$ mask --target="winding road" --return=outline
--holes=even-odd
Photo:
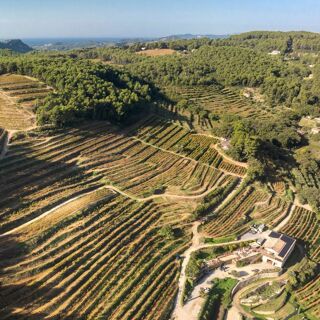
[[[152,195],[144,198],[137,197],[124,191],[119,188],[112,185],[103,186],[69,199],[64,202],[45,212],[31,220],[13,229],[8,231],[5,233],[0,235],[0,237],[14,234],[20,231],[25,227],[51,214],[60,209],[64,206],[81,198],[103,189],[108,189],[131,199],[138,202],[144,202],[160,198],[168,198],[178,200],[196,200],[202,198],[217,188],[215,186],[198,195],[178,195],[167,193],[160,194],[156,195]]]

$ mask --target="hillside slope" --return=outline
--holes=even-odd
[[[14,51],[14,52],[25,53],[32,51],[33,49],[29,46],[23,42],[19,39],[15,39],[11,40],[7,40],[3,42],[0,42],[0,49],[8,49]]]

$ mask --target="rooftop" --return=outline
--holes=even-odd
[[[265,249],[269,251],[271,251],[281,259],[285,259],[285,258],[288,253],[290,249],[294,244],[296,240],[286,235],[277,232],[271,231],[271,232],[264,245]]]

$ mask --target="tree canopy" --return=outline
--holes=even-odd
[[[56,57],[32,55],[28,55],[15,58],[0,58],[0,74],[9,73],[17,73],[35,77],[54,88],[54,91],[46,98],[45,103],[38,108],[37,113],[38,119],[40,124],[51,123],[58,125],[62,125],[70,123],[82,118],[101,119],[120,122],[126,121],[132,112],[137,112],[141,106],[150,101],[150,87],[143,82],[132,76],[127,72],[116,70],[108,66],[93,63],[79,59],[73,59],[69,57]]]

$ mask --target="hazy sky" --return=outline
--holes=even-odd
[[[320,32],[320,0],[0,0],[0,38],[73,37],[109,37],[162,36],[172,34],[190,33],[197,34],[226,34],[254,30],[304,30]]]

